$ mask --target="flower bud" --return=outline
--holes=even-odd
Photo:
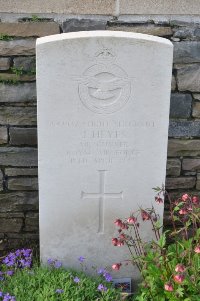
[[[175,282],[180,284],[184,281],[185,277],[183,274],[177,274],[173,276],[173,278]]]
[[[199,254],[200,252],[200,245],[197,245],[194,250],[194,252]]]
[[[122,264],[120,263],[115,263],[117,264],[113,264],[112,267],[113,270],[119,270]]]
[[[170,283],[166,283],[164,286],[164,289],[167,291],[172,292],[174,290],[173,285],[169,282]]]
[[[112,238],[112,244],[115,246],[117,246],[118,243],[118,239],[116,238]]]
[[[141,216],[143,220],[143,221],[150,220],[150,215],[147,211],[143,210],[141,210]]]
[[[122,220],[120,219],[116,219],[118,220],[115,220],[114,224],[119,227],[121,227],[122,223]]]
[[[187,194],[183,194],[181,198],[181,200],[185,202],[186,201],[189,199],[189,195]]]
[[[177,272],[181,272],[179,273],[185,272],[185,268],[186,269],[184,265],[182,264],[177,264],[175,268],[176,273]]]
[[[133,216],[131,218],[130,216],[127,220],[127,221],[129,224],[133,224],[136,223],[137,219]]]

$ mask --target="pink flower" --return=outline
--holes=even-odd
[[[117,246],[118,243],[118,239],[116,238],[112,238],[112,244],[115,246]]]
[[[194,252],[199,254],[200,252],[200,245],[197,245],[194,250]]]
[[[114,224],[119,227],[121,227],[122,223],[122,220],[120,219],[116,219],[118,220],[115,220]]]
[[[118,240],[117,246],[119,246],[119,247],[124,245],[124,241],[122,240]]]
[[[185,202],[186,201],[188,200],[189,196],[188,194],[183,194],[181,198],[181,200]]]
[[[185,277],[183,274],[177,274],[173,276],[173,278],[175,282],[180,284],[184,281]]]
[[[128,225],[126,223],[122,223],[121,228],[122,229],[128,229]]]
[[[137,219],[133,216],[131,218],[130,216],[127,220],[128,223],[132,224],[136,223]]]
[[[163,199],[159,197],[155,197],[155,201],[160,204],[161,203],[163,203]]]
[[[169,282],[170,283],[166,283],[164,286],[164,288],[167,292],[168,291],[172,292],[174,290],[173,285]]]
[[[186,268],[185,267],[183,264],[177,264],[175,268],[176,273],[177,272],[181,272],[181,273],[185,271]]]
[[[198,196],[193,196],[192,199],[192,203],[194,204],[198,204],[199,203],[199,199]]]
[[[122,264],[120,263],[115,263],[117,264],[113,264],[112,267],[113,270],[119,270]]]
[[[186,215],[188,213],[186,209],[182,208],[184,209],[179,210],[179,214],[182,215]]]
[[[150,214],[144,210],[141,210],[141,216],[143,220],[143,221],[150,220]]]
[[[119,235],[120,239],[125,240],[127,239],[126,235],[123,233],[122,233]]]

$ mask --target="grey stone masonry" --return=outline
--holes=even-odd
[[[64,34],[66,32],[88,31],[91,30],[105,30],[106,28],[107,20],[105,19],[79,19],[73,18],[65,21],[62,26]]]
[[[19,40],[14,40],[6,41],[0,40],[0,52],[1,56],[14,56],[12,55],[19,56],[23,56],[34,55],[35,53],[35,43],[36,43],[35,39],[21,39]]]
[[[174,63],[199,63],[200,61],[200,42],[196,41],[191,41],[193,42],[188,41],[184,41],[182,42],[175,42],[174,45]]]
[[[195,102],[194,101],[193,106],[192,116],[196,118],[200,118],[200,102]]]
[[[181,67],[177,69],[177,82],[179,91],[183,91],[200,92],[200,64],[191,64],[193,65],[188,65]]]
[[[196,189],[199,190],[200,190],[200,173],[197,174],[197,178]]]
[[[186,171],[200,171],[200,159],[192,159],[187,158],[183,159],[182,165],[182,169]]]
[[[167,162],[167,171],[166,169],[167,176],[179,176],[181,172],[181,161],[178,159],[168,159]]]
[[[14,67],[20,69],[21,67],[23,71],[35,71],[35,58],[34,56],[32,57],[16,57],[13,59]]]
[[[176,189],[191,189],[195,187],[196,179],[196,177],[179,177],[175,178],[175,177],[173,178],[168,178],[166,179],[166,183],[165,185],[167,190]]]
[[[36,99],[36,84],[34,83],[26,83],[15,85],[10,85],[2,83],[0,83],[0,102],[24,102],[35,101]]]
[[[0,106],[0,125],[6,125],[8,124],[12,126],[17,126],[15,125],[24,126],[31,126],[36,125],[37,114],[36,111],[36,107],[10,107]]]
[[[37,145],[37,129],[35,128],[12,128],[12,126],[9,130],[10,139],[9,143],[12,145]]]
[[[192,100],[192,96],[189,94],[172,93],[171,95],[170,110],[170,117],[173,118],[187,118],[191,116]]]
[[[25,147],[24,148],[10,147],[9,148],[5,147],[1,147],[0,158],[0,165],[15,166],[26,166],[30,167],[33,166],[37,166],[37,149]]]
[[[39,214],[35,212],[30,212],[26,214],[25,222],[25,226],[24,231],[38,231],[39,229]]]
[[[5,168],[5,175],[9,177],[20,176],[36,176],[38,175],[38,171],[37,168]]]
[[[168,157],[183,157],[181,156],[193,157],[200,156],[200,140],[196,139],[188,139],[190,140],[184,139],[169,139],[168,144]]]
[[[169,137],[200,137],[200,121],[170,121],[169,130]]]
[[[9,70],[10,66],[11,59],[9,58],[0,58],[0,71]]]
[[[23,225],[23,219],[21,218],[2,218],[1,216],[0,221],[0,226],[1,232],[5,233],[14,232],[18,233],[20,232]]]
[[[16,191],[18,192],[13,192],[5,193],[1,194],[0,203],[0,212],[24,212],[34,210],[38,210],[38,193],[36,192],[22,192]]]
[[[38,190],[38,179],[36,178],[25,178],[19,177],[21,178],[11,178],[8,180],[8,184],[7,186],[8,190],[14,190],[25,191],[23,190],[31,191]]]
[[[8,141],[8,132],[6,127],[4,127],[0,126],[0,144],[6,144]]]
[[[0,191],[4,190],[3,189],[3,174],[1,170],[0,171]]]

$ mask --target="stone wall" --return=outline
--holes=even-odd
[[[50,17],[46,16],[42,18],[35,16],[26,15],[20,16],[16,15],[7,21],[7,17],[3,16],[0,26],[0,251],[3,251],[25,245],[33,246],[38,243],[38,218],[37,151],[36,95],[35,74],[35,41],[37,37],[66,32],[84,30],[118,30],[144,33],[164,37],[171,40],[174,44],[174,59],[172,85],[167,172],[166,187],[171,193],[190,192],[200,195],[200,20],[190,22],[187,17],[181,20],[155,20],[127,18],[105,17],[75,17],[66,18]]]

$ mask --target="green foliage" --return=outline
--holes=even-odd
[[[25,269],[19,270],[12,276],[7,276],[6,280],[2,281],[0,291],[7,292],[11,295],[15,296],[16,301],[62,301],[92,301],[103,300],[108,301],[119,300],[119,292],[113,288],[111,283],[106,282],[100,277],[90,277],[85,275],[84,272],[80,272],[70,271],[63,268],[57,268],[41,267],[38,265],[34,265],[33,269]],[[105,291],[99,291],[97,288],[100,283],[105,285],[108,289]],[[79,282],[75,282],[75,279],[79,279]],[[55,290],[62,290],[60,293]]]
[[[14,39],[10,36],[5,34],[0,33],[0,40],[7,41],[13,40]]]

